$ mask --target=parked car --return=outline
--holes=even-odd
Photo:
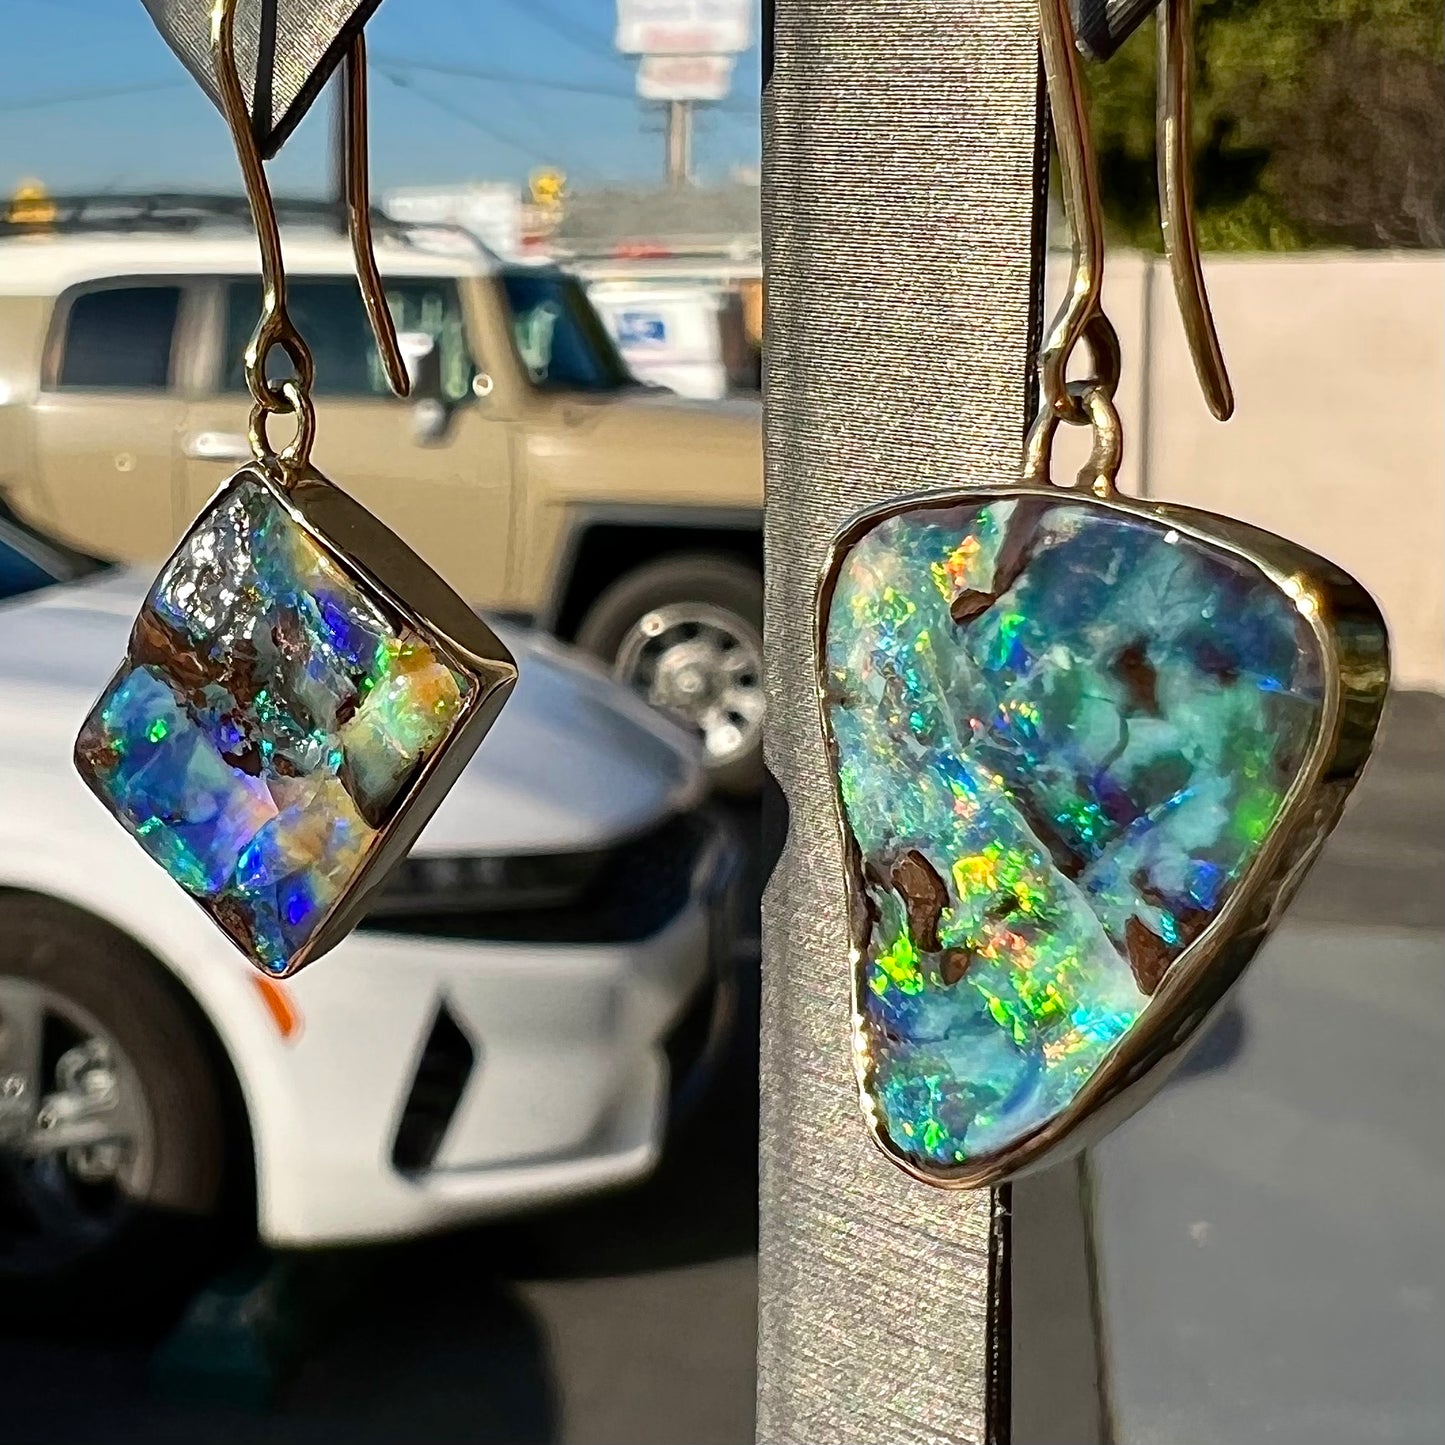
[[[578,280],[550,267],[502,263],[461,233],[383,222],[377,257],[419,384],[410,404],[391,397],[374,351],[347,244],[320,208],[290,207],[284,246],[291,313],[316,354],[317,465],[376,512],[477,606],[527,618],[594,653],[624,682],[698,732],[714,780],[728,789],[751,789],[761,773],[761,416],[757,398],[700,405],[636,381]],[[113,199],[57,203],[47,234],[0,222],[0,492],[15,511],[73,544],[133,562],[158,562],[218,485],[248,456],[242,355],[260,310],[256,247],[242,206],[193,198]]]
[[[70,762],[73,735],[120,654],[148,578],[133,570],[107,569],[0,514],[0,591],[18,595],[0,603],[0,868],[0,1291],[40,1280],[53,1304],[63,1280],[88,1290],[120,1267],[142,1280],[188,1264],[180,1226],[204,1224],[253,1201],[262,1240],[298,1246],[395,1237],[514,1211],[641,1178],[657,1160],[671,1101],[696,1091],[724,1041],[731,997],[733,844],[703,804],[703,774],[688,736],[552,640],[502,627],[522,674],[503,715],[360,929],[325,959],[284,985],[263,977],[97,805]]]

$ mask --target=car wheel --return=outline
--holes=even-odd
[[[762,671],[762,580],[756,569],[728,556],[704,553],[675,555],[642,566],[618,579],[599,596],[583,620],[575,641],[610,667],[615,677],[699,735],[713,786],[727,792],[753,792],[761,781],[764,701]]]
[[[0,1294],[14,1311],[75,1319],[134,1312],[175,1300],[216,1256],[227,1158],[226,1110],[215,1066],[175,982],[137,945],[102,922],[52,899],[0,894]]]

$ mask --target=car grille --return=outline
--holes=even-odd
[[[577,880],[570,897],[528,907],[473,907],[460,910],[441,897],[432,909],[414,904],[401,912],[382,905],[363,921],[362,928],[410,935],[497,942],[618,943],[639,941],[657,933],[684,909],[692,893],[695,872],[719,825],[704,811],[674,816],[648,832],[602,852],[551,856],[535,860],[539,870],[551,866],[557,876],[570,875]],[[574,867],[575,860],[586,860],[586,867]]]
[[[431,1168],[477,1061],[476,1048],[444,1002],[440,1007],[417,1066],[394,1138],[391,1155],[392,1164],[400,1173],[415,1174]]]

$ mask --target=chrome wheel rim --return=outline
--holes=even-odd
[[[134,1200],[146,1197],[154,1171],[154,1129],[139,1077],[111,1034],[86,1010],[53,989],[29,979],[0,975],[0,1268],[20,1273],[53,1268],[110,1240],[129,1217]]]
[[[701,740],[709,767],[723,767],[752,751],[760,739],[764,710],[762,682],[761,639],[756,630],[734,612],[708,604],[683,602],[652,609],[637,620],[621,641],[614,662],[613,675],[646,698],[652,705],[690,728]]]

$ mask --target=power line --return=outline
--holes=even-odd
[[[386,65],[377,65],[378,72],[393,85],[412,94],[437,109],[470,126],[488,137],[521,154],[532,162],[542,158],[536,147],[511,134],[491,120],[484,121],[476,115],[434,92],[418,86],[413,79],[396,73]]]
[[[507,109],[509,121],[522,123],[526,133],[534,138],[533,149],[536,154],[546,153],[555,157],[565,148],[565,143],[559,141],[555,126],[548,123],[550,108],[530,101],[526,90],[518,85],[498,82],[498,89],[510,100]]]
[[[512,100],[512,118],[524,122],[526,132],[536,138],[542,148],[554,155],[563,147],[559,145],[556,129],[550,122],[551,116],[548,108],[527,103],[526,88],[524,84],[499,79],[495,82]],[[473,7],[476,0],[448,0],[449,7],[463,25],[470,27],[477,18]]]
[[[44,94],[0,103],[0,113],[11,113],[101,99],[173,89],[190,85],[187,79],[176,79],[136,83],[110,87],[78,89]]]
[[[415,60],[386,53],[375,56],[378,62],[394,68],[540,90],[572,93],[635,103],[638,99],[634,91],[582,82],[569,82],[510,72]],[[732,116],[755,118],[758,114],[758,106],[740,102],[709,103],[708,108]]]
[[[625,63],[613,48],[611,42],[555,9],[545,0],[504,0],[505,4],[517,14],[540,23],[547,29],[585,53],[612,63]]]
[[[586,83],[561,81],[500,70],[482,69],[414,60],[386,53],[375,56],[378,62],[397,69],[418,71],[506,85],[514,85],[535,89],[574,93],[612,99],[633,101],[637,98],[632,91]]]

